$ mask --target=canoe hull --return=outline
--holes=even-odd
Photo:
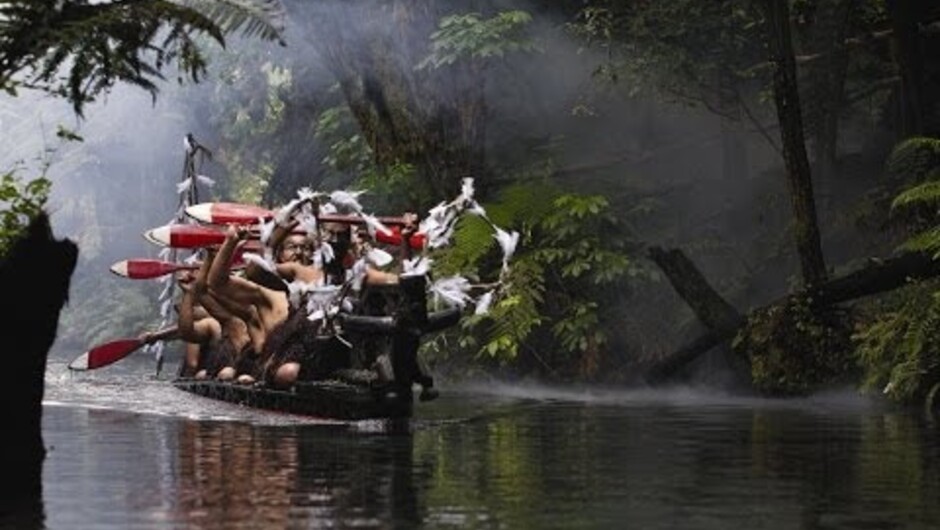
[[[370,419],[398,419],[411,417],[413,409],[413,400],[411,395],[390,394],[379,392],[365,386],[338,381],[321,381],[298,383],[290,390],[281,390],[260,386],[244,385],[213,380],[200,380],[188,378],[179,378],[173,381],[174,386],[182,390],[205,397],[248,407],[311,417],[352,421]]]

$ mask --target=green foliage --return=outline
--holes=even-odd
[[[358,174],[362,174],[374,165],[372,151],[368,144],[357,131],[348,105],[339,105],[325,110],[317,118],[316,138],[328,145],[328,153],[322,160],[323,164],[338,172],[350,172]]]
[[[471,316],[463,324],[456,343],[483,358],[522,366],[521,352],[529,353],[528,365],[534,357],[539,370],[575,377],[596,377],[607,358],[608,349],[623,346],[610,344],[609,330],[615,327],[610,317],[630,282],[651,278],[651,273],[632,257],[633,247],[628,233],[611,213],[608,201],[601,196],[575,194],[542,182],[536,184],[515,184],[502,191],[497,201],[485,207],[495,225],[520,231],[522,238],[504,281],[505,291],[485,315]],[[502,263],[489,225],[478,218],[469,217],[462,220],[456,232],[454,245],[435,256],[437,269],[444,274],[473,271],[469,276],[477,278],[495,277]]]
[[[349,107],[345,104],[325,109],[317,119],[316,138],[327,146],[327,154],[322,158],[322,163],[336,173],[356,175],[353,187],[370,191],[366,199],[372,208],[379,210],[399,211],[413,209],[418,204],[427,204],[431,201],[430,190],[418,185],[415,165],[403,162],[395,162],[381,167],[375,163],[373,152],[355,124]]]
[[[853,337],[856,343],[856,353],[863,372],[862,388],[867,391],[882,392],[892,399],[902,403],[914,403],[924,399],[931,387],[940,382],[940,286],[935,282],[916,284],[905,288],[893,310],[881,313],[872,321],[862,326]]]
[[[747,324],[734,339],[732,346],[736,352],[750,360],[752,381],[755,388],[769,395],[805,395],[824,386],[841,380],[853,373],[853,360],[851,356],[850,327],[847,315],[836,309],[824,310],[812,307],[807,296],[799,295],[790,298],[786,304],[775,305],[750,315]]]
[[[13,170],[0,176],[0,232],[0,256],[5,255],[11,244],[28,224],[30,220],[42,210],[48,198],[51,184],[49,180],[44,177],[39,177],[24,184],[15,174]]]
[[[704,103],[709,109],[719,109],[721,100],[737,96],[726,91],[735,85],[722,82],[720,78],[734,79],[738,82],[756,77],[754,66],[763,62],[760,47],[753,44],[760,41],[759,28],[749,2],[734,0],[703,2],[688,0],[665,2],[618,2],[610,0],[588,0],[569,29],[588,46],[604,51],[607,60],[597,68],[595,75],[600,79],[615,83],[624,80],[634,93],[647,89],[687,102]]]
[[[282,28],[282,8],[279,0],[188,0],[184,2],[120,0],[97,2],[89,0],[65,0],[58,2],[27,0],[2,0],[0,4],[0,88],[14,94],[18,87],[41,89],[65,98],[71,102],[76,113],[81,116],[84,106],[119,82],[136,85],[156,96],[164,67],[174,63],[188,77],[196,81],[206,72],[206,62],[196,38],[204,35],[223,45],[225,33],[241,30],[246,34],[267,39],[278,38]]]
[[[436,68],[452,64],[462,59],[485,59],[504,56],[509,53],[537,51],[537,47],[523,30],[531,21],[531,15],[522,11],[505,11],[497,14],[491,18],[485,19],[478,13],[471,13],[447,16],[441,19],[438,30],[431,34],[431,53],[416,66],[417,69]]]
[[[888,178],[892,181],[909,187],[895,196],[891,204],[891,216],[905,226],[906,231],[914,234],[901,246],[905,250],[931,252],[940,258],[940,218],[937,214],[937,207],[940,202],[940,139],[928,138],[911,138],[897,145],[892,152],[885,164]]]
[[[886,176],[889,180],[896,181],[920,183],[924,181],[928,174],[940,167],[940,139],[924,137],[915,137],[903,141],[894,147],[885,164]]]

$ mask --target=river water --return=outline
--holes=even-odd
[[[485,384],[444,387],[438,401],[417,404],[414,421],[392,428],[381,422],[326,422],[253,411],[187,394],[152,376],[150,365],[127,362],[92,373],[70,374],[61,362],[49,365],[43,425],[48,454],[43,476],[44,527],[53,529],[204,528],[453,528],[826,529],[940,528],[940,426],[925,413],[896,411],[846,391],[797,400],[767,400],[734,396],[707,389],[630,390],[560,389],[521,385]]]

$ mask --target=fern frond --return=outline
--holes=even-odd
[[[912,204],[933,204],[940,203],[940,180],[928,180],[928,181],[908,189],[895,197],[891,204],[892,211]],[[940,176],[940,167],[938,169],[930,173],[931,176],[935,175]]]
[[[232,34],[240,31],[244,37],[256,37],[268,41],[277,41],[281,46],[285,44],[282,36],[286,25],[286,11],[281,0],[179,0],[181,4],[202,14],[215,23],[226,34]]]
[[[940,166],[940,139],[925,137],[914,137],[901,142],[892,151],[885,165],[887,176],[890,180],[904,180],[910,182],[922,182],[925,175]]]

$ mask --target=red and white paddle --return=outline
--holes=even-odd
[[[256,224],[261,219],[267,220],[276,215],[274,211],[256,205],[228,202],[207,202],[190,206],[185,209],[186,214],[200,222],[212,224]],[[331,222],[349,224],[365,224],[364,217],[357,215],[331,214],[322,214],[317,217],[320,222]],[[403,217],[377,217],[378,221],[387,225],[398,226],[406,224]]]
[[[169,224],[149,230],[143,234],[146,240],[157,245],[173,248],[185,248],[190,249],[222,244],[225,239],[225,233],[217,228],[192,224]]]
[[[198,263],[194,264],[177,263],[153,259],[138,258],[118,261],[110,267],[111,272],[119,276],[136,280],[155,279],[182,270],[196,270],[202,265]],[[238,249],[230,268],[241,268],[247,265],[242,256],[245,251],[255,251],[244,248]]]
[[[212,224],[255,224],[261,219],[267,220],[274,216],[274,212],[268,209],[254,205],[228,202],[207,202],[189,206],[185,210],[186,214],[200,222]]]
[[[103,367],[111,364],[122,359],[140,348],[146,344],[142,339],[136,338],[132,339],[120,339],[106,343],[91,349],[81,355],[72,361],[68,366],[69,370],[82,371],[91,370]]]
[[[151,279],[156,278],[182,270],[195,270],[199,268],[200,264],[195,264],[191,265],[187,264],[170,262],[152,259],[128,259],[114,263],[110,268],[111,272],[119,276],[131,279]]]

